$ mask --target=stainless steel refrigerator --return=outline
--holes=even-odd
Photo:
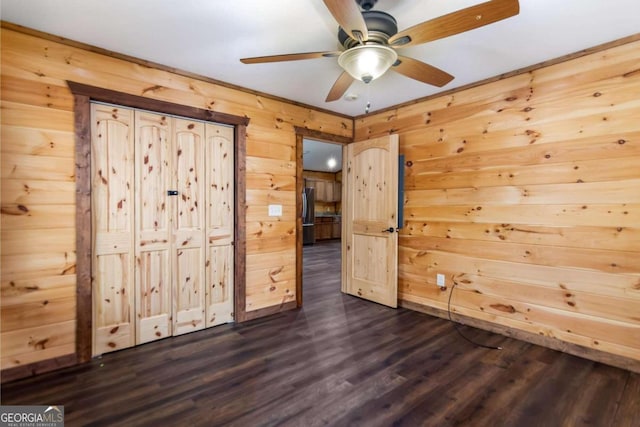
[[[315,232],[314,228],[315,214],[315,199],[314,188],[304,188],[302,196],[302,208],[303,231],[303,245],[315,244]]]

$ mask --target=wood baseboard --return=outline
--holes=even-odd
[[[246,312],[246,314],[243,321],[247,321],[278,313],[290,310],[297,308],[297,301],[295,300],[276,306],[267,307],[265,308]]]
[[[564,341],[551,337],[543,336],[474,318],[452,312],[451,317],[456,321],[460,321],[466,325],[534,344],[563,352],[586,359],[605,364],[640,374],[640,361],[612,354],[586,347]],[[413,302],[402,300],[398,300],[399,306],[404,308],[449,320],[449,315],[447,311]]]

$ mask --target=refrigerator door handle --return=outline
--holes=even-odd
[[[305,222],[307,209],[307,195],[305,191],[303,191],[302,196],[302,214],[301,216],[303,220],[303,224]]]

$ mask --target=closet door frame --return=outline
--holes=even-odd
[[[76,346],[75,363],[84,363],[92,358],[92,291],[91,190],[90,174],[91,158],[91,102],[96,101],[199,120],[234,126],[234,178],[235,182],[234,249],[234,321],[241,322],[248,320],[246,309],[246,285],[245,281],[246,261],[246,208],[244,203],[246,192],[246,129],[249,123],[249,118],[211,111],[194,107],[157,100],[82,84],[76,82],[66,81],[74,97],[75,122],[76,192],[76,251],[77,309]]]

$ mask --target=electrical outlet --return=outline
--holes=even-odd
[[[437,274],[436,276],[436,280],[437,286],[444,288],[445,286],[445,275],[443,274]]]

